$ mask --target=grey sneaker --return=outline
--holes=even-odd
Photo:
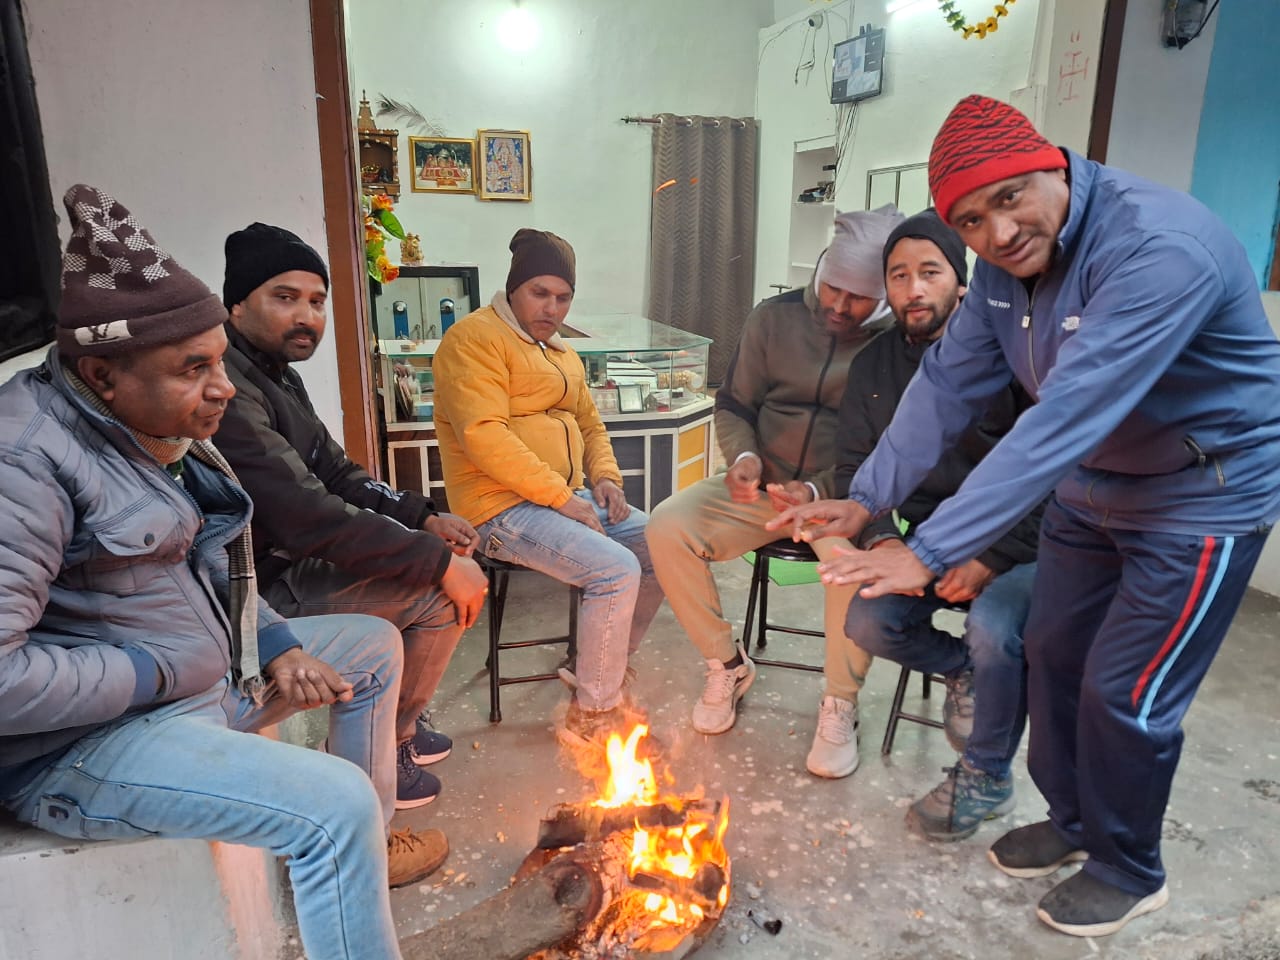
[[[1088,859],[1088,853],[1067,843],[1047,819],[1036,823],[1014,829],[997,840],[988,851],[988,857],[994,865],[1008,875],[1019,878],[1035,878],[1049,875],[1066,865]]]
[[[1015,806],[1012,778],[997,779],[971,766],[963,758],[951,768],[944,768],[947,777],[926,795],[910,806],[906,821],[929,839],[947,841],[966,839],[974,834],[982,822],[1010,812]]]
[[[727,670],[721,660],[708,659],[703,692],[692,712],[692,725],[697,732],[705,734],[720,734],[730,729],[735,722],[737,703],[752,685],[756,675],[755,665],[746,655],[742,647],[737,647],[743,661],[741,665]]]
[[[946,692],[943,710],[944,732],[951,747],[958,753],[963,753],[972,732],[974,709],[973,673],[971,669],[966,669],[954,677],[945,678]]]
[[[810,773],[820,777],[836,779],[848,776],[857,769],[859,762],[859,722],[856,702],[826,695],[821,701],[817,725],[811,749],[806,759],[806,767]]]
[[[1050,927],[1072,936],[1087,937],[1106,936],[1117,932],[1134,918],[1161,908],[1168,903],[1169,895],[1167,885],[1148,895],[1132,894],[1110,885],[1081,870],[1057,885],[1042,898],[1037,909],[1037,916]]]

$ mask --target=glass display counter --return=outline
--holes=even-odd
[[[705,395],[709,339],[642,317],[631,315],[579,316],[571,314],[560,335],[582,358],[592,396],[611,437],[629,502],[648,511],[673,492],[709,475],[714,450],[713,401]],[[393,487],[417,487],[441,503],[445,497],[434,427],[434,357],[439,340],[378,339],[380,389],[387,432],[388,479]]]

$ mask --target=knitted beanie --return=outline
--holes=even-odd
[[[928,240],[935,244],[955,271],[959,284],[967,286],[968,270],[964,243],[956,232],[944,223],[933,208],[929,208],[908,218],[893,229],[883,249],[883,266],[887,275],[890,255],[898,242],[905,238]]]
[[[226,239],[224,246],[226,264],[223,292],[223,301],[228,310],[245,300],[254,290],[273,277],[294,270],[300,270],[316,274],[322,279],[327,291],[329,284],[329,277],[325,263],[316,251],[292,232],[280,227],[255,222],[244,229],[230,234]]]
[[[904,218],[893,204],[887,204],[875,210],[842,213],[836,217],[834,238],[822,255],[817,268],[816,280],[860,296],[879,300],[885,297],[884,274],[882,255],[885,242],[890,233]]]
[[[527,228],[522,228],[514,234],[509,246],[512,258],[505,288],[508,297],[523,283],[534,277],[548,275],[562,278],[572,289],[576,289],[575,276],[575,253],[569,243],[553,233]]]
[[[122,204],[99,189],[81,184],[72,187],[63,197],[72,230],[63,260],[62,293],[57,325],[57,343],[63,356],[118,356],[182,340],[223,324],[228,314],[208,287],[158,247],[149,233]]]
[[[950,211],[955,202],[972,191],[1010,177],[1032,172],[1067,168],[1065,154],[1036,131],[1029,119],[1013,106],[975,93],[961,100],[951,111],[934,139],[928,165],[929,184],[938,213],[944,221],[950,222]]]

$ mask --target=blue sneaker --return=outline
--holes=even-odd
[[[448,736],[432,729],[419,719],[415,734],[407,743],[414,763],[420,766],[425,766],[443,760],[451,754],[452,742]]]
[[[984,821],[1006,814],[1015,807],[1012,778],[997,779],[973,767],[962,758],[952,767],[943,769],[948,776],[928,794],[911,805],[908,812],[908,823],[929,839],[944,841],[961,840],[973,835]]]
[[[431,803],[440,793],[442,786],[440,779],[419,767],[412,752],[412,740],[399,745],[397,749],[397,790],[395,809],[400,810],[411,809]]]

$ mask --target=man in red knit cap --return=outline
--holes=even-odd
[[[1010,831],[990,848],[992,863],[1014,877],[1040,877],[1080,860],[1085,866],[1042,897],[1037,914],[1053,928],[1078,936],[1107,935],[1169,900],[1160,850],[1161,825],[1182,743],[1181,721],[1235,614],[1280,504],[1280,351],[1264,313],[1253,269],[1227,226],[1194,199],[1051,145],[1011,106],[976,94],[959,102],[936,135],[929,162],[930,185],[939,213],[980,257],[968,294],[939,342],[926,354],[886,433],[852,480],[847,501],[798,507],[778,519],[798,537],[851,536],[902,501],[998,390],[1015,377],[1036,401],[961,485],[907,540],[908,550],[851,553],[821,567],[828,583],[862,583],[862,597],[919,593],[938,576],[976,556],[1047,494],[1036,579],[1026,628],[1031,776],[1049,804],[1048,819]]]

